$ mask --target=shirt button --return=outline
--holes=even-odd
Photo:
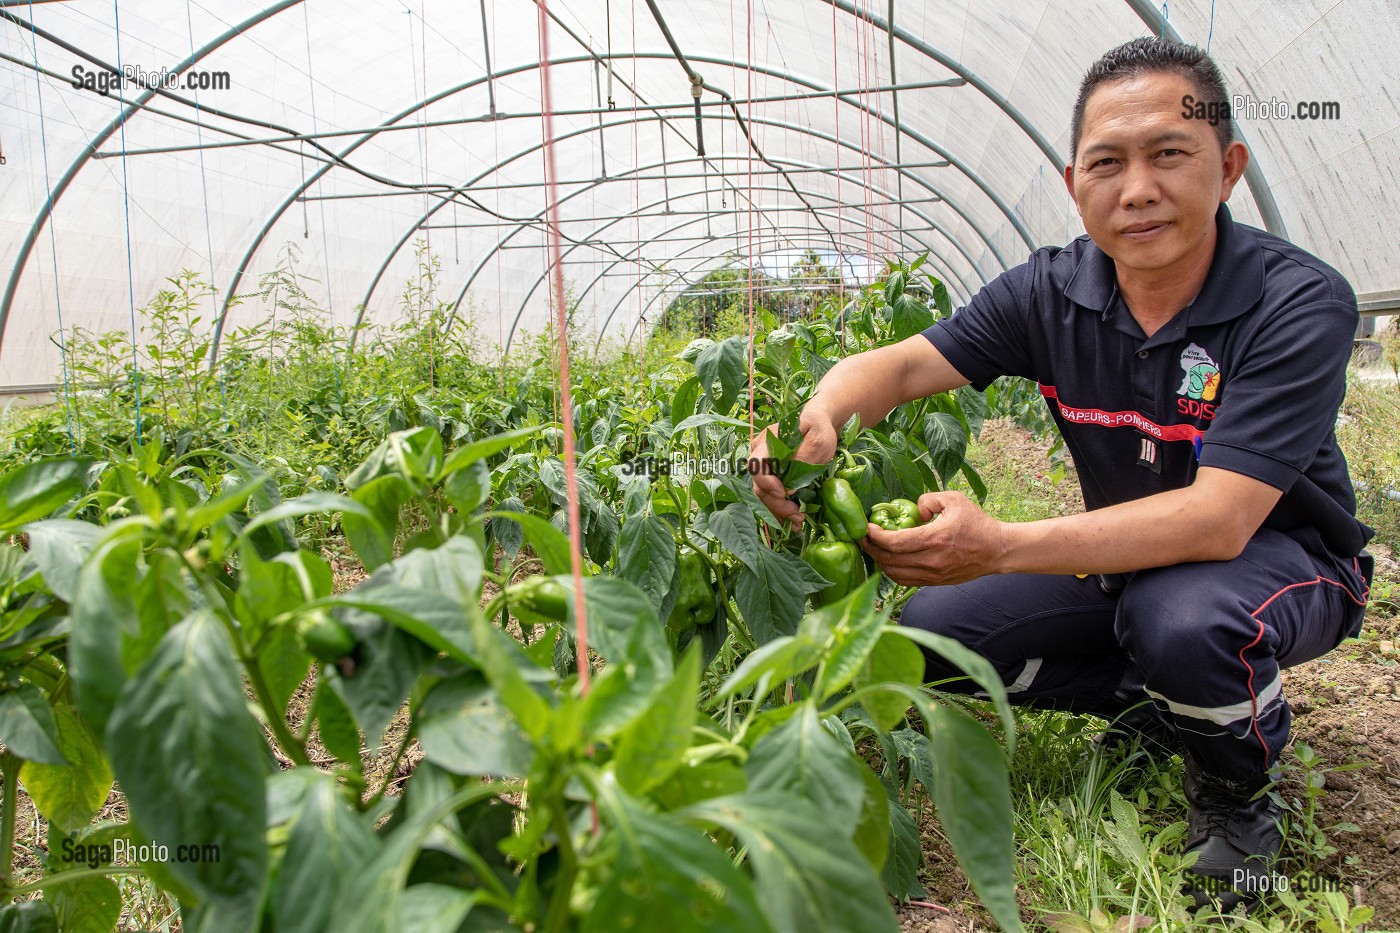
[[[1140,350],[1137,355],[1141,359],[1147,359],[1149,355],[1149,351],[1145,350]]]

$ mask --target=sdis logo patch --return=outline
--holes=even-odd
[[[1216,409],[1214,402],[1222,386],[1222,377],[1218,366],[1205,350],[1192,342],[1181,354],[1180,365],[1185,374],[1177,393],[1183,397],[1178,399],[1177,407],[1180,414],[1210,420],[1214,418]]]

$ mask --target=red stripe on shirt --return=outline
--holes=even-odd
[[[1204,436],[1204,431],[1190,424],[1159,425],[1139,412],[1133,411],[1110,412],[1099,409],[1079,408],[1066,405],[1059,399],[1056,387],[1039,384],[1039,390],[1045,398],[1054,400],[1062,416],[1066,421],[1076,424],[1090,424],[1108,427],[1129,427],[1138,429],[1160,440],[1169,441],[1191,441]]]

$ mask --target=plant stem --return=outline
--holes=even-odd
[[[560,864],[543,929],[545,933],[562,933],[568,920],[568,909],[577,872],[577,856],[573,848],[570,830],[565,812],[562,794],[555,793],[549,803],[552,812],[551,821],[558,839]]]
[[[380,789],[363,805],[362,810],[366,811],[374,807],[385,794],[392,781],[392,777],[414,736],[415,730],[419,715],[418,709],[411,711],[409,724],[390,764]]]
[[[7,749],[0,757],[0,769],[3,773],[3,801],[0,805],[0,891],[8,892],[10,888],[13,863],[13,851],[17,808],[16,800],[20,759]]]
[[[16,897],[42,890],[46,890],[96,877],[124,874],[141,874],[142,868],[135,866],[120,866],[108,865],[92,869],[88,868],[50,873],[35,881],[7,891],[8,896]]]

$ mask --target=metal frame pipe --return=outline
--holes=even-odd
[[[549,271],[547,268],[537,279],[530,289],[526,291],[517,310],[503,348],[503,352],[508,352],[516,329],[530,299],[545,279]],[[655,242],[666,242],[672,232],[698,222],[708,216],[702,213],[698,219],[670,227],[659,233],[654,239],[643,244]],[[576,300],[581,303],[601,279],[603,273],[599,273],[577,296]],[[875,217],[873,208],[865,208],[863,212],[870,218],[857,221],[863,225],[860,229],[868,230],[873,229],[869,220],[879,220],[883,222],[883,218]],[[588,235],[587,239],[591,239],[614,224],[632,218],[624,217],[609,222],[597,228]],[[910,237],[932,255],[934,251],[932,245],[917,237]],[[631,261],[631,254],[619,257],[608,269],[610,269],[619,263]],[[561,261],[565,260],[580,246],[574,245],[564,252]],[[787,189],[776,186],[765,186],[759,190],[782,191]],[[637,209],[639,213],[663,202],[657,201]],[[956,270],[950,269],[966,289],[966,282]],[[834,196],[819,193],[819,196],[834,201]],[[631,253],[640,252],[640,247],[631,251]],[[947,238],[953,243],[952,237]],[[823,230],[829,229],[823,225]],[[735,234],[740,233],[736,228]],[[946,232],[939,230],[946,236]],[[902,229],[899,233],[905,233]],[[668,256],[666,262],[670,261]]]
[[[1010,207],[976,171],[946,149],[917,131],[904,127],[903,132],[916,142],[945,159],[960,171],[994,203],[1030,249],[1034,250],[1035,244],[1028,230]],[[790,73],[758,65],[750,65],[719,56],[689,56],[692,61],[744,69],[789,81],[796,85],[819,90],[829,90],[819,83]],[[406,243],[417,225],[423,223],[443,205],[439,204],[428,210],[400,239],[381,265],[381,272],[376,277],[361,304],[362,309],[367,306],[382,273],[394,256]],[[889,125],[893,125],[891,119],[861,102],[838,95],[837,99]],[[672,57],[668,54],[638,53],[616,53],[615,57],[647,59]],[[498,167],[539,149],[544,143],[537,143],[499,163]],[[811,128],[792,124],[785,125],[804,134],[820,137],[825,136]],[[755,117],[753,123],[763,125],[773,125],[782,121],[762,120]],[[564,138],[594,131],[593,126],[565,135]],[[646,122],[642,120],[624,122]],[[998,257],[1004,263],[1004,257]]]
[[[453,311],[449,313],[448,326],[452,323],[456,312],[478,274],[483,270],[493,255],[519,233],[526,229],[524,225],[498,240],[496,247],[490,252],[484,255],[470,274],[453,304]],[[1001,265],[1003,270],[1009,267],[992,240],[981,229],[956,203],[944,201],[982,238]],[[959,240],[940,228],[940,232],[962,253],[978,276],[985,282],[987,277]],[[829,141],[836,142],[854,149],[859,147],[824,134],[817,133],[816,135]],[[910,176],[928,190],[940,194],[927,181],[917,176]],[[917,216],[937,227],[937,223],[923,211],[915,211]],[[701,190],[697,189],[686,195],[672,195],[672,199],[679,197],[691,196],[702,194]],[[561,202],[584,193],[590,189],[584,189],[566,196]],[[869,185],[868,181],[859,178],[853,179],[859,185]],[[649,171],[653,166],[641,166],[636,171]],[[361,304],[362,315],[367,302]],[[807,163],[794,163],[801,166]],[[680,161],[697,161],[693,159]]]

